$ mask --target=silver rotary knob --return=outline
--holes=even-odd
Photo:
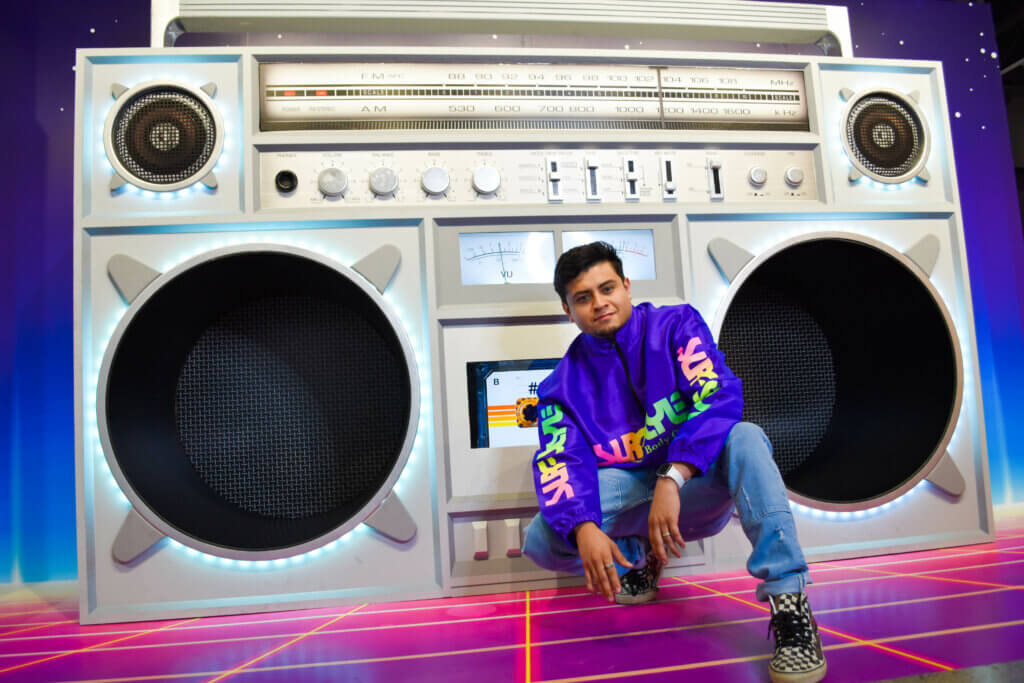
[[[385,196],[394,193],[397,189],[399,181],[398,176],[393,169],[386,167],[380,167],[373,171],[369,177],[369,186],[374,195],[379,196]]]
[[[428,195],[437,196],[444,194],[448,189],[450,185],[450,177],[447,171],[443,168],[436,166],[432,166],[424,171],[421,176],[421,185],[423,189]]]
[[[327,197],[335,197],[340,196],[344,193],[348,186],[348,180],[346,174],[340,169],[331,167],[323,170],[319,173],[317,181],[320,192]]]
[[[787,184],[794,188],[800,186],[804,180],[804,172],[802,168],[798,167],[789,167],[785,173],[785,180]]]
[[[480,166],[473,172],[472,183],[473,187],[479,194],[486,195],[493,194],[500,186],[501,179],[498,170],[491,166]]]
[[[749,169],[748,176],[749,182],[756,187],[761,187],[766,184],[768,175],[766,169],[760,166],[756,166]]]

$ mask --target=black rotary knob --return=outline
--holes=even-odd
[[[289,170],[284,170],[277,173],[275,177],[275,186],[279,192],[287,194],[295,190],[297,186],[298,182],[296,174]]]

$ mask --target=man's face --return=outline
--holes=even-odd
[[[618,330],[622,328],[631,316],[632,310],[629,278],[621,279],[610,262],[606,261],[596,264],[582,273],[568,284],[566,295],[567,303],[563,304],[563,310],[582,332],[597,337],[612,338]]]

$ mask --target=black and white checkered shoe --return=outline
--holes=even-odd
[[[629,570],[620,579],[621,589],[615,596],[615,601],[620,604],[632,605],[645,603],[656,599],[658,592],[658,583],[663,567],[662,563],[654,554],[649,552],[646,557],[646,562],[643,568]]]
[[[770,678],[773,683],[815,683],[825,677],[826,665],[817,624],[813,616],[805,592],[769,596],[771,615],[770,629],[775,634],[775,650],[769,666]]]

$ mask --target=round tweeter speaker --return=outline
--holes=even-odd
[[[930,136],[925,120],[919,108],[912,98],[893,91],[877,90],[856,95],[851,98],[842,119],[841,135],[845,150],[854,167],[867,176],[879,182],[890,184],[902,183],[915,177],[923,170],[928,158],[930,146]]]
[[[853,511],[875,507],[903,495],[929,474],[943,456],[958,419],[963,388],[962,357],[951,317],[927,276],[909,258],[874,240],[837,233],[825,233],[788,241],[752,261],[734,283],[719,334],[719,344],[731,369],[742,379],[745,403],[743,419],[761,425],[773,444],[774,457],[793,501],[825,510]]]
[[[403,327],[377,290],[356,272],[305,250],[261,244],[231,247],[207,253],[159,276],[134,300],[114,332],[102,362],[97,392],[97,417],[101,443],[112,473],[137,512],[157,530],[185,545],[213,555],[248,560],[264,560],[302,554],[339,538],[371,515],[391,491],[411,453],[419,416],[419,382],[415,356]]]
[[[223,146],[223,121],[211,98],[205,92],[170,82],[148,82],[123,92],[106,118],[104,143],[107,156],[116,173],[126,181],[143,189],[161,192],[178,190],[189,186],[202,179],[214,168]]]

